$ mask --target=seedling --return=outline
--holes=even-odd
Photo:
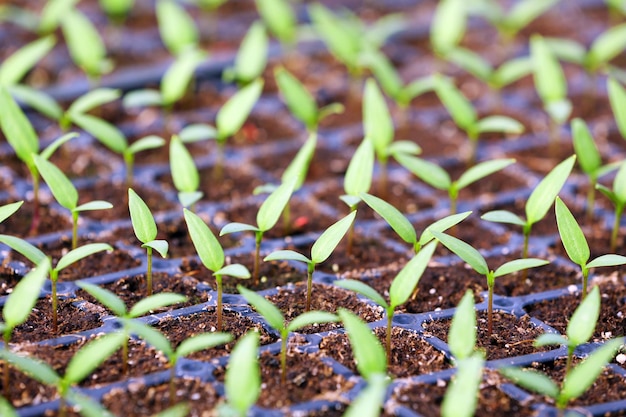
[[[489,132],[507,134],[521,134],[524,130],[524,126],[516,120],[506,116],[497,115],[489,116],[479,119],[476,111],[469,100],[455,87],[451,80],[440,75],[435,77],[435,92],[450,114],[457,127],[465,132],[470,142],[470,150],[467,160],[470,164],[475,164],[479,137],[480,134]]]
[[[401,271],[395,277],[389,289],[389,302],[386,301],[384,297],[370,286],[360,281],[354,280],[343,280],[335,281],[335,285],[354,291],[370,299],[380,306],[385,310],[387,317],[386,340],[386,347],[387,361],[391,361],[391,337],[393,316],[396,308],[407,302],[416,288],[423,273],[428,265],[436,247],[436,242],[432,242],[427,245],[405,265]]]
[[[626,91],[618,81],[613,78],[609,77],[607,81],[607,88],[611,107],[617,127],[622,137],[626,140]]]
[[[278,86],[281,93],[289,110],[293,116],[304,124],[310,135],[317,133],[319,123],[325,118],[333,114],[343,113],[345,107],[339,103],[332,103],[319,109],[314,98],[299,80],[282,67],[278,67],[275,71],[274,75]]]
[[[260,252],[261,244],[264,233],[274,227],[292,195],[296,179],[294,178],[283,184],[270,194],[260,207],[256,219],[257,226],[236,222],[230,223],[224,226],[220,232],[220,236],[227,234],[245,231],[251,231],[255,233],[255,250],[253,272],[254,285],[258,285],[259,281],[260,257]]]
[[[157,226],[150,210],[146,204],[135,192],[132,188],[128,188],[129,208],[133,229],[136,236],[142,243],[142,247],[146,249],[147,257],[147,271],[146,275],[147,289],[147,295],[151,296],[153,291],[152,274],[152,254],[155,249],[164,259],[167,255],[169,246],[167,241],[163,240],[156,240],[157,232]]]
[[[131,309],[127,309],[126,305],[122,299],[112,292],[106,289],[87,282],[78,282],[77,285],[88,293],[112,312],[123,326],[123,333],[125,337],[122,347],[122,371],[125,376],[128,372],[128,361],[129,349],[128,342],[132,328],[128,325],[136,318],[144,315],[153,310],[184,302],[188,299],[180,294],[168,293],[161,293],[152,295],[143,299],[135,304]]]
[[[430,27],[430,39],[431,47],[435,55],[444,60],[448,53],[457,46],[464,36],[466,30],[468,13],[468,9],[465,3],[461,0],[443,0],[438,3]]]
[[[73,390],[73,386],[77,384],[89,375],[118,349],[123,341],[124,335],[120,333],[109,333],[87,343],[72,357],[65,370],[65,375],[61,376],[47,363],[11,352],[7,350],[0,350],[0,356],[3,360],[8,361],[18,369],[43,384],[56,387],[60,398],[59,417],[67,416],[67,403],[83,406],[87,405],[96,409],[101,413],[105,412],[99,404],[85,395]]]
[[[174,185],[178,191],[178,197],[179,201],[184,208],[194,207],[197,201],[201,199],[204,194],[199,190],[200,181],[199,174],[193,158],[183,143],[179,136],[175,135],[170,139],[169,154],[170,170]]]
[[[481,218],[488,221],[518,225],[522,227],[524,239],[522,254],[522,258],[528,258],[528,245],[531,229],[534,224],[544,218],[567,179],[573,167],[576,158],[574,154],[560,163],[538,183],[526,202],[525,208],[526,220],[506,210],[498,210],[485,213]]]
[[[57,297],[57,282],[60,271],[80,260],[93,254],[104,251],[112,251],[113,249],[110,245],[103,243],[93,243],[79,247],[68,252],[60,258],[54,267],[50,266],[48,273],[51,283],[51,293],[53,324],[53,332],[57,334],[57,306],[58,302]],[[51,257],[47,256],[39,249],[25,240],[16,237],[5,235],[0,235],[0,242],[5,244],[25,257],[35,265],[39,265],[46,259],[50,260],[50,265],[52,265],[52,261]]]
[[[285,324],[285,317],[279,309],[262,296],[238,284],[238,291],[265,319],[270,326],[280,333],[281,337],[281,351],[280,355],[281,369],[281,382],[283,386],[286,385],[286,367],[287,345],[289,334],[303,327],[317,323],[318,324],[335,322],[340,319],[334,314],[322,311],[308,311],[293,319],[289,324]]]
[[[100,200],[95,200],[84,204],[78,205],[78,192],[72,183],[59,168],[47,160],[36,154],[34,158],[36,166],[44,180],[48,185],[52,193],[59,204],[70,211],[72,223],[72,233],[71,248],[76,250],[78,238],[78,222],[80,212],[87,211],[110,209],[114,206],[108,202]]]
[[[9,350],[11,338],[14,329],[26,321],[38,299],[50,267],[50,262],[48,258],[44,258],[41,264],[38,265],[25,276],[20,281],[13,289],[11,293],[7,298],[2,311],[2,315],[4,322],[0,324],[0,330],[2,331],[5,350]],[[9,375],[9,362],[4,360],[3,381],[5,397],[9,398],[9,388],[10,384]]]
[[[156,12],[159,31],[161,39],[168,50],[173,56],[178,56],[183,52],[197,48],[199,41],[199,35],[194,21],[179,3],[168,0],[158,0],[156,4]]]
[[[1,223],[15,213],[22,206],[23,202],[24,201],[19,201],[17,202],[16,202],[0,206],[0,223]]]
[[[255,21],[250,27],[242,41],[234,62],[234,67],[225,69],[222,76],[225,81],[230,82],[236,82],[241,86],[247,85],[263,75],[267,62],[268,48],[268,38],[263,24],[259,21]]]
[[[365,416],[372,417],[376,417],[380,415],[380,411],[383,406],[386,392],[389,381],[385,375],[376,375],[369,378],[367,385],[352,402],[344,414],[344,417],[361,417]]]
[[[287,0],[255,0],[257,10],[263,21],[271,33],[275,37],[284,45],[293,46],[297,40],[297,33],[298,25],[297,18],[290,4]]]
[[[600,256],[589,262],[590,254],[590,250],[587,242],[582,230],[574,217],[563,201],[557,196],[555,206],[555,210],[558,229],[563,244],[569,257],[572,261],[580,266],[583,278],[582,294],[581,298],[584,300],[587,294],[588,277],[590,268],[599,267],[614,266],[626,264],[626,257],[615,254],[609,254]]]
[[[0,106],[3,110],[0,114],[0,128],[19,159],[24,163],[30,172],[33,185],[33,216],[29,234],[32,235],[36,234],[40,220],[39,193],[39,172],[35,163],[34,155],[38,154],[44,158],[48,159],[54,152],[58,148],[64,143],[77,136],[75,133],[67,134],[59,138],[46,147],[43,151],[39,152],[39,141],[36,133],[32,125],[24,113],[11,96],[5,87],[0,86]]]
[[[99,0],[99,4],[102,9],[105,13],[110,21],[119,26],[124,22],[131,11],[134,5],[135,0]]]
[[[41,34],[48,34],[56,30],[62,23],[64,16],[72,12],[79,0],[52,0],[47,2],[41,12],[40,18],[38,23],[38,27],[34,28]]]
[[[615,205],[614,216],[614,222],[610,240],[610,247],[611,251],[615,251],[617,246],[617,239],[622,216],[626,202],[626,162],[622,162],[614,180],[612,189],[598,183],[596,187],[603,194]]]
[[[487,337],[491,336],[493,329],[493,291],[496,278],[505,275],[527,269],[545,265],[549,263],[548,261],[535,258],[518,259],[504,263],[494,271],[488,268],[486,261],[482,255],[475,249],[464,241],[444,233],[435,232],[431,232],[440,242],[472,267],[476,272],[486,277],[488,288],[488,318]]]
[[[450,175],[442,168],[438,165],[434,163],[421,158],[409,155],[398,155],[396,158],[399,163],[423,181],[434,188],[448,192],[450,204],[450,214],[457,214],[457,203],[459,192],[473,183],[501,170],[514,163],[515,159],[498,159],[482,162],[469,168],[457,180],[452,181]]]
[[[202,220],[199,216],[184,208],[184,215],[188,228],[191,239],[203,265],[212,272],[215,278],[217,287],[217,331],[222,331],[222,279],[224,275],[232,276],[241,279],[245,279],[250,278],[250,274],[246,267],[240,264],[232,264],[224,266],[225,258],[223,250],[217,239],[206,224]]]
[[[312,280],[314,271],[316,265],[327,260],[348,230],[356,217],[356,210],[352,212],[332,225],[322,233],[313,245],[311,249],[311,259],[299,253],[291,250],[281,250],[273,252],[263,259],[264,261],[283,260],[289,260],[302,262],[307,265],[307,290],[306,307],[305,311],[309,312],[311,303]]]
[[[354,360],[360,375],[368,382],[378,377],[387,377],[388,357],[385,356],[385,351],[377,338],[367,324],[360,319],[357,315],[346,309],[340,308],[337,313],[346,330],[353,352]]]
[[[226,372],[224,385],[225,389],[226,403],[221,405],[219,409],[219,415],[226,415],[236,417],[245,417],[249,415],[250,408],[256,403],[261,391],[261,378],[258,360],[259,334],[255,331],[250,331],[241,337],[231,352]]]
[[[202,333],[189,337],[179,344],[177,348],[173,347],[168,339],[160,332],[149,326],[131,320],[128,324],[132,331],[162,353],[168,358],[170,371],[169,390],[169,402],[171,407],[175,403],[176,391],[175,385],[176,373],[176,365],[179,359],[198,351],[229,343],[233,338],[229,333],[216,332],[212,333]]]
[[[533,64],[533,76],[536,90],[543,103],[544,109],[550,118],[551,126],[551,131],[550,138],[551,148],[555,151],[559,138],[559,128],[564,124],[571,114],[572,108],[572,104],[567,98],[567,82],[561,66],[545,40],[540,35],[536,34],[531,37],[530,45],[531,57]]]

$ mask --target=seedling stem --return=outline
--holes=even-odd
[[[147,293],[148,296],[152,295],[153,291],[152,272],[152,254],[153,250],[150,246],[146,246],[147,260],[147,271],[146,275]]]

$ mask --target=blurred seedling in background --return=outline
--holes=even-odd
[[[11,203],[0,206],[0,223],[1,223],[19,210],[23,204],[23,201],[19,201],[17,202]]]
[[[288,0],[255,0],[256,7],[259,14],[272,35],[278,40],[285,49],[287,54],[295,49],[298,35],[298,22],[292,6]]]
[[[307,291],[305,311],[309,311],[311,307],[311,302],[312,282],[314,270],[316,265],[323,262],[328,259],[346,233],[353,223],[356,216],[357,211],[352,212],[326,229],[317,239],[311,248],[311,259],[299,253],[291,250],[282,250],[274,251],[264,258],[264,261],[287,260],[302,262],[307,265]]]
[[[334,314],[322,311],[308,311],[300,315],[292,320],[287,324],[284,316],[280,310],[269,301],[260,295],[240,285],[238,287],[239,293],[255,308],[258,313],[262,315],[269,325],[281,335],[281,350],[280,354],[281,372],[281,382],[284,387],[286,383],[287,372],[286,365],[287,347],[289,334],[309,325],[335,322],[340,319]]]
[[[444,61],[450,51],[457,47],[460,42],[464,37],[467,26],[468,8],[463,0],[442,0],[437,5],[431,22],[429,38],[432,50],[436,57]]]
[[[179,136],[175,135],[170,139],[169,152],[170,171],[175,188],[178,192],[178,199],[183,208],[189,208],[193,211],[197,202],[203,197],[203,192],[199,191],[200,181],[199,173],[192,156],[185,146]]]
[[[234,62],[233,67],[226,68],[223,72],[222,77],[226,82],[235,82],[240,86],[244,86],[249,84],[261,77],[266,66],[268,53],[268,44],[269,42],[265,28],[260,21],[255,21],[250,27],[242,40]]]
[[[107,16],[109,20],[114,26],[119,27],[126,21],[132,10],[135,4],[135,0],[99,0],[99,4],[101,8]]]
[[[612,202],[615,207],[614,214],[614,222],[610,240],[610,250],[614,252],[617,248],[617,240],[623,212],[626,205],[626,161],[622,161],[613,182],[612,190],[601,184],[597,184],[596,188]]]
[[[129,211],[134,232],[137,238],[142,244],[141,246],[146,249],[147,259],[147,269],[146,273],[147,295],[151,296],[153,291],[152,272],[152,258],[153,250],[156,250],[163,258],[167,257],[169,246],[167,240],[157,240],[157,227],[153,216],[150,210],[146,204],[136,193],[132,188],[128,188],[129,206]]]
[[[156,0],[156,13],[159,32],[162,42],[172,56],[178,56],[186,51],[197,49],[199,45],[199,33],[193,18],[189,15],[181,4],[170,0]]]

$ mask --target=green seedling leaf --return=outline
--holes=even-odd
[[[388,308],[388,304],[384,298],[373,288],[363,282],[355,280],[349,279],[339,280],[334,282],[334,285],[360,294],[373,301],[378,305],[386,309]]]
[[[407,301],[415,289],[435,250],[436,246],[436,242],[431,242],[420,250],[402,269],[395,277],[390,287],[389,292],[390,306],[394,309]]]
[[[510,84],[532,73],[533,68],[531,59],[528,57],[518,57],[510,60],[504,63],[492,74],[491,81],[496,88],[501,88]]]
[[[55,269],[59,271],[80,260],[93,254],[104,251],[112,251],[113,247],[108,244],[104,243],[90,243],[72,250],[66,254],[60,259],[56,265]]]
[[[189,232],[191,239],[204,266],[211,271],[216,271],[222,268],[225,262],[225,258],[223,250],[218,240],[210,229],[199,216],[184,208],[184,216]]]
[[[311,249],[311,260],[315,265],[325,261],[332,253],[352,224],[356,216],[357,211],[353,210],[352,212],[326,229],[313,245]]]
[[[124,108],[128,109],[140,107],[159,107],[163,105],[163,101],[162,96],[160,91],[152,89],[143,89],[131,91],[125,94],[123,98],[123,104]]]
[[[613,254],[606,254],[608,255],[603,255],[596,258],[587,264],[587,268],[614,266],[626,264],[626,257],[621,255]]]
[[[469,358],[474,351],[476,343],[477,333],[477,329],[476,313],[474,307],[474,297],[471,290],[467,290],[459,304],[452,320],[448,336],[448,345],[452,354],[457,362]]]
[[[587,55],[586,47],[582,44],[576,41],[570,39],[547,37],[543,39],[549,47],[551,51],[559,60],[574,63],[580,66],[584,66]]]
[[[195,123],[197,124],[192,124],[185,127],[179,132],[179,136],[183,143],[190,143],[197,142],[205,140],[214,139],[217,137],[217,130],[212,126],[207,124],[199,123]]]
[[[455,237],[442,233],[434,231],[431,231],[434,237],[452,251],[464,261],[470,265],[475,271],[482,275],[486,275],[489,273],[489,269],[483,256],[475,249],[465,242]]]
[[[98,77],[102,74],[108,72],[112,69],[112,62],[106,59],[106,48],[99,34],[94,26],[85,15],[75,9],[65,13],[62,22],[62,28],[65,40],[72,58],[74,62],[86,72],[89,76]]]
[[[34,129],[30,122],[15,101],[11,96],[6,88],[0,86],[0,107],[2,110],[0,113],[0,127],[6,138],[20,160],[21,160],[30,167],[34,164],[32,155],[38,153],[39,149],[39,141]]]
[[[486,161],[478,164],[470,168],[462,174],[456,182],[457,189],[462,189],[479,180],[496,172],[501,170],[515,162],[515,159],[493,159],[495,160]]]
[[[444,56],[458,44],[463,37],[466,29],[467,12],[465,3],[460,0],[444,0],[438,3],[431,25],[430,32],[430,39],[434,52],[440,56]]]
[[[288,71],[282,67],[278,67],[274,74],[277,84],[289,110],[295,118],[301,121],[309,131],[315,130],[319,121],[318,116],[318,107],[313,96],[309,93],[301,82]]]
[[[112,204],[108,202],[100,200],[96,200],[78,206],[72,211],[76,212],[91,211],[109,209],[113,208]]]
[[[446,171],[436,164],[421,158],[409,155],[400,154],[395,156],[396,160],[403,166],[423,181],[437,189],[444,190],[448,190],[452,183],[449,175]]]
[[[569,343],[567,339],[560,334],[550,333],[543,333],[538,337],[533,344],[533,346],[539,347],[553,345],[563,345],[567,346]]]
[[[23,102],[30,107],[53,120],[60,120],[63,116],[63,110],[50,95],[43,91],[32,88],[28,86],[15,84],[9,87],[11,94],[19,100]]]
[[[474,355],[457,363],[457,372],[446,392],[441,408],[441,413],[442,417],[470,417],[474,415],[478,398],[478,393],[482,379],[482,375],[484,366],[484,359],[479,355]]]
[[[220,231],[220,236],[228,234],[242,232],[247,231],[251,231],[255,232],[259,231],[259,228],[255,226],[242,223],[235,222],[226,224]]]
[[[397,101],[398,101],[404,87],[403,82],[392,63],[387,58],[383,53],[377,50],[367,51],[363,58],[364,61],[375,76],[380,85],[387,95]]]
[[[162,104],[166,106],[170,106],[184,97],[188,86],[193,76],[195,70],[205,57],[206,54],[198,50],[192,48],[182,51],[165,73],[161,81],[160,87]]]
[[[378,417],[380,414],[381,408],[384,402],[386,390],[388,383],[387,375],[381,374],[382,375],[372,374],[368,380],[367,386],[359,394],[356,398],[350,405],[344,414],[344,417]]]
[[[115,101],[121,97],[121,90],[108,88],[97,88],[99,89],[92,90],[75,100],[70,106],[66,112],[71,116],[75,114],[83,114],[103,105]]]
[[[610,61],[622,52],[626,47],[626,24],[621,24],[616,26],[611,27],[604,32],[597,38],[596,38],[591,46],[587,57],[586,64],[592,71]]]
[[[276,330],[281,331],[284,327],[284,317],[280,310],[270,302],[262,296],[253,291],[249,290],[238,284],[238,292],[267,320],[268,324]]]
[[[51,266],[48,258],[44,258],[41,264],[38,265],[21,279],[15,286],[9,295],[3,307],[2,314],[5,324],[10,330],[26,321],[40,294],[42,288]]]
[[[261,388],[261,379],[258,358],[259,334],[255,331],[249,331],[239,340],[233,349],[226,371],[225,382],[225,393],[228,403],[232,407],[241,415],[246,415],[248,410],[255,404],[260,394]]]
[[[87,282],[79,281],[77,285],[95,298],[115,315],[122,318],[126,313],[126,306],[123,300],[114,293],[106,289]]]
[[[310,164],[314,154],[317,142],[317,133],[310,133],[308,138],[304,145],[300,149],[281,177],[281,182],[286,183],[295,178],[294,189],[295,190],[299,189],[305,181]]]
[[[366,137],[357,148],[348,166],[344,179],[344,189],[347,195],[352,196],[357,196],[361,193],[368,192],[371,186],[374,163],[375,153],[374,146],[371,140]]]
[[[116,127],[108,122],[97,117],[85,114],[74,114],[72,117],[72,121],[78,126],[90,134],[112,151],[119,154],[124,153],[128,146],[127,141],[123,133]]]
[[[7,400],[3,397],[0,396],[0,415],[2,415],[6,417],[19,417],[17,413],[11,405],[8,400]]]
[[[135,0],[99,0],[100,6],[110,19],[120,22],[129,14],[132,9],[134,5]]]
[[[33,263],[33,264],[38,265],[48,257],[39,249],[25,240],[17,237],[6,235],[0,235],[0,242],[5,244],[14,250],[21,254]]]
[[[422,151],[421,147],[414,142],[405,140],[396,140],[390,145],[388,150],[390,155],[397,159],[398,156],[403,155],[419,155]]]
[[[277,38],[282,42],[289,43],[293,41],[296,35],[297,23],[296,17],[288,1],[282,0],[256,0],[255,2],[258,11],[264,22],[272,33]]]
[[[73,390],[71,390],[66,394],[66,398],[69,403],[78,406],[80,415],[84,417],[113,417],[115,416],[92,398]]]
[[[566,99],[555,101],[546,104],[544,107],[548,115],[555,121],[559,124],[564,124],[571,113],[572,109],[572,103]]]
[[[292,320],[287,327],[287,332],[294,332],[298,330],[309,325],[316,324],[335,322],[339,321],[339,317],[334,314],[328,312],[320,311],[309,311],[304,313],[303,313]]]
[[[515,214],[508,211],[502,210],[497,210],[486,213],[481,216],[481,219],[492,222],[504,223],[518,225],[523,227],[527,224],[523,219]]]
[[[352,347],[356,365],[360,375],[367,380],[374,375],[386,374],[387,368],[387,363],[385,351],[375,335],[372,332],[368,325],[353,313],[347,310],[340,308],[338,314],[345,327]]]
[[[524,0],[526,1],[519,2],[513,5],[513,7],[506,18],[505,23],[513,33],[516,33],[538,17],[547,11],[559,1],[557,0]]]
[[[200,184],[199,174],[192,156],[187,149],[178,136],[174,134],[170,141],[170,158],[170,168],[174,185],[179,192],[193,192],[197,190]]]
[[[622,138],[626,139],[626,91],[618,81],[611,77],[609,77],[607,81],[607,87],[609,98],[615,121],[617,125]]]
[[[472,105],[458,89],[454,85],[450,80],[442,76],[435,77],[435,92],[448,111],[458,127],[466,131],[470,130],[477,122],[477,115],[475,110]],[[453,3],[457,0],[446,0],[441,3]],[[457,7],[462,8],[462,6]]]
[[[233,340],[233,336],[228,333],[215,332],[217,333],[205,333],[196,335],[185,340],[179,345],[176,351],[176,355],[179,357],[184,357],[192,353],[228,343]]]
[[[52,31],[57,28],[64,16],[73,9],[78,0],[52,0],[47,2],[42,10],[40,19],[39,28],[39,33],[47,33]]]
[[[16,212],[22,205],[24,201],[20,201],[8,204],[7,204],[0,207],[0,223],[1,223]]]
[[[151,248],[157,251],[161,256],[161,257],[166,258],[168,253],[169,245],[167,241],[165,240],[151,240],[153,241],[145,242],[142,246],[142,247],[147,248]]]
[[[534,70],[533,73],[536,89],[544,104],[562,101],[567,96],[567,83],[562,68],[547,44],[540,35],[536,34],[531,37],[530,43],[531,55]]]
[[[524,132],[524,126],[520,122],[510,117],[499,115],[495,115],[491,116],[488,116],[478,121],[476,125],[478,132],[483,133],[492,132],[510,134],[519,134]]]
[[[417,236],[414,227],[404,215],[392,205],[377,197],[366,193],[360,193],[360,198],[387,222],[398,235],[407,243],[414,244],[417,240]]]
[[[180,294],[170,293],[158,293],[142,299],[135,304],[128,312],[128,317],[133,318],[142,316],[151,311],[164,307],[185,302],[188,298]]]
[[[131,332],[143,339],[166,356],[170,362],[176,362],[176,354],[168,339],[159,331],[144,323],[132,320],[127,320],[125,323]]]
[[[361,48],[361,40],[360,36],[349,23],[337,17],[323,5],[316,3],[307,8],[316,31],[323,40],[330,52],[351,71],[355,71],[358,66],[359,53]]]
[[[267,61],[268,39],[264,25],[259,21],[255,21],[250,27],[242,41],[239,50],[235,59],[233,74],[234,79],[245,84],[249,83],[261,76],[266,66]]]
[[[558,229],[563,244],[570,259],[575,263],[584,268],[590,256],[590,250],[583,232],[573,215],[562,200],[556,196],[555,209]]]
[[[542,219],[547,213],[564,184],[572,169],[576,159],[574,154],[559,164],[549,173],[544,178],[535,188],[528,199],[525,207],[527,223],[533,224]]]
[[[34,359],[30,357],[19,355],[7,349],[2,349],[0,352],[0,358],[9,362],[22,372],[43,384],[53,386],[57,385],[61,379],[53,369],[46,363],[38,359]]]
[[[171,54],[177,55],[189,48],[194,47],[198,44],[199,35],[194,21],[187,13],[182,6],[176,2],[169,0],[158,0],[156,4],[156,12],[161,39]]]
[[[493,69],[490,63],[478,54],[468,49],[461,47],[454,47],[448,51],[446,55],[446,59],[465,70],[477,78],[483,81],[488,82],[493,73]]]
[[[388,148],[393,140],[394,132],[394,127],[392,119],[384,97],[382,93],[373,79],[369,78],[366,82],[363,103],[363,121],[364,135],[372,141],[377,156],[379,160],[386,160],[388,155]]]
[[[122,344],[126,338],[126,335],[122,333],[110,333],[89,342],[78,351],[74,355],[66,368],[65,375],[63,379],[71,384],[77,384],[90,374],[109,357],[122,346]]]
[[[290,250],[279,250],[271,253],[263,259],[265,261],[286,260],[290,260],[302,262],[309,265],[312,261],[305,256],[297,252]]]
[[[447,216],[437,221],[426,227],[426,228],[422,233],[418,242],[421,247],[425,245],[434,238],[431,231],[443,232],[454,226],[458,224],[469,216],[473,212],[471,211],[464,212]]]
[[[144,244],[155,239],[157,234],[157,227],[151,212],[145,202],[136,193],[131,187],[128,191],[129,199],[129,209],[134,232],[135,232],[137,238]]]
[[[50,162],[38,155],[34,155],[34,161],[38,170],[48,185],[58,203],[65,208],[71,211],[78,206],[78,192],[71,182],[60,169]]]
[[[572,345],[577,346],[587,342],[591,337],[595,329],[600,310],[600,295],[598,287],[594,287],[592,291],[587,295],[574,312],[568,324],[566,333]]]
[[[593,138],[585,122],[579,118],[575,118],[571,123],[571,127],[573,143],[578,162],[585,173],[591,177],[595,177],[597,172],[602,165],[602,160]]]
[[[56,139],[51,143],[43,150],[41,151],[40,156],[45,159],[49,159],[52,155],[59,147],[73,138],[78,137],[78,134],[74,132],[70,132]]]
[[[550,262],[542,259],[534,258],[526,258],[522,259],[518,259],[504,263],[494,271],[494,278],[521,271],[521,270],[533,268],[549,264]]]
[[[547,376],[537,371],[525,369],[513,368],[503,368],[498,371],[507,378],[519,385],[534,392],[553,398],[558,398],[559,392],[559,387]]]
[[[280,185],[277,189],[270,194],[260,207],[256,219],[259,230],[265,232],[273,228],[280,217],[284,209],[289,202],[295,186],[296,178],[294,178],[289,181]]]
[[[244,265],[238,264],[230,264],[218,270],[214,271],[214,275],[225,275],[230,276],[241,279],[247,279],[251,276],[249,271]]]
[[[238,132],[248,117],[253,107],[259,98],[263,88],[263,79],[258,79],[240,90],[234,95],[222,106],[217,115],[216,119],[216,123],[218,134],[218,140],[224,140]]]
[[[5,59],[0,67],[0,85],[9,86],[19,83],[25,76],[55,45],[56,39],[52,34],[38,39],[25,45]]]

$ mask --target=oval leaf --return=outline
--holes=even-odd
[[[280,333],[281,333],[285,327],[284,322],[284,317],[280,310],[264,297],[240,285],[236,286],[240,294],[264,317],[268,324]]]
[[[113,247],[108,244],[104,243],[90,243],[72,250],[63,256],[58,262],[54,270],[60,271],[65,268],[74,263],[86,257],[99,252],[106,251],[112,251]]]
[[[535,188],[529,197],[526,204],[525,208],[527,223],[531,225],[544,218],[552,205],[556,197],[565,183],[574,165],[576,157],[574,155],[561,162],[547,174]]]
[[[395,309],[396,307],[405,303],[414,291],[433,254],[436,247],[436,242],[431,242],[420,250],[402,269],[395,277],[391,285],[389,290],[390,306]]]
[[[442,233],[433,231],[432,233],[435,237],[438,240],[473,268],[477,272],[482,275],[486,275],[490,272],[484,258],[477,250],[465,242],[455,237]]]
[[[596,285],[575,310],[571,317],[567,327],[567,335],[572,345],[577,346],[587,342],[591,337],[595,329],[597,321],[599,316],[601,299],[598,287]]]
[[[229,404],[239,412],[239,415],[246,415],[248,410],[256,403],[261,390],[261,381],[260,370],[258,362],[258,356],[259,334],[255,331],[250,331],[241,337],[233,349],[228,362],[225,379],[225,394]]]
[[[337,322],[340,318],[334,314],[328,312],[322,311],[309,311],[300,315],[291,321],[288,326],[287,329],[288,332],[294,332],[301,328],[314,324],[320,324],[324,323]]]
[[[560,236],[567,253],[571,260],[582,267],[585,267],[590,255],[590,250],[583,232],[573,215],[561,199],[557,196],[555,204],[555,209],[557,224]]]
[[[211,271],[216,271],[223,267],[225,258],[223,250],[218,240],[210,229],[199,216],[184,208],[184,216],[192,242],[204,266]]]
[[[387,368],[386,354],[378,339],[373,333],[369,326],[353,313],[347,310],[339,308],[338,314],[346,329],[351,344],[356,365],[360,375],[367,380],[374,375],[379,374],[386,374]]]
[[[132,188],[128,188],[129,201],[129,208],[133,229],[137,237],[142,243],[146,243],[155,239],[157,234],[157,228],[154,219],[150,210],[143,200],[136,193]]]
[[[41,263],[22,278],[15,286],[7,298],[3,308],[2,313],[6,326],[12,329],[26,321],[40,294],[43,285],[50,269],[50,261],[45,257]]]
[[[390,204],[379,198],[370,194],[362,193],[360,195],[361,199],[386,221],[397,234],[407,243],[414,244],[417,240],[417,236],[414,227],[404,215],[400,211]]]
[[[459,304],[451,322],[447,343],[456,361],[460,361],[470,357],[474,351],[476,343],[477,333],[477,325],[476,314],[474,304],[474,297],[471,290],[467,290]]]
[[[313,245],[311,249],[311,260],[313,264],[318,264],[326,260],[332,253],[351,226],[356,216],[356,209],[349,214],[331,226],[323,232]]]
[[[216,118],[216,124],[218,132],[218,140],[223,141],[238,132],[248,117],[252,109],[260,97],[263,87],[263,83],[262,79],[258,79],[240,90],[227,101],[220,109]]]

